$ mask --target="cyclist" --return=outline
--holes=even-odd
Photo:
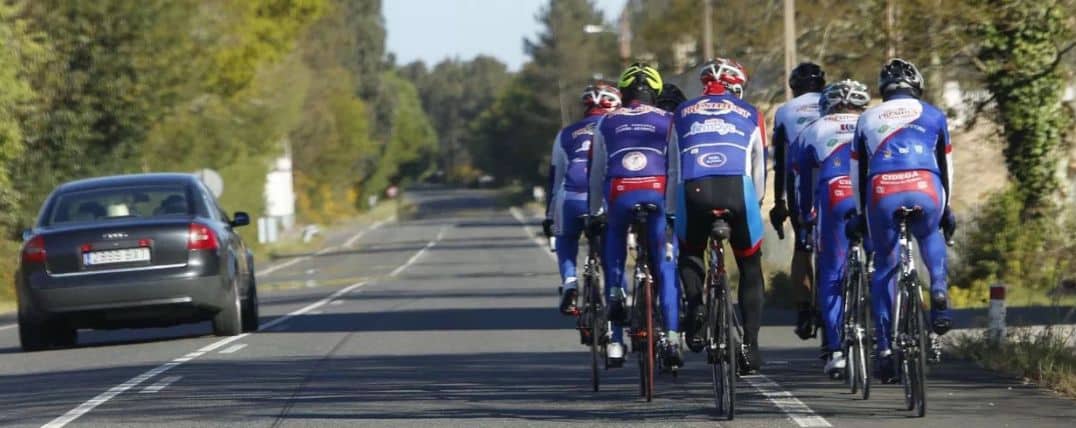
[[[816,232],[814,241],[817,258],[819,306],[823,321],[823,350],[829,355],[824,370],[830,377],[842,373],[846,364],[841,348],[843,298],[841,284],[848,243],[845,233],[846,218],[856,210],[849,174],[850,148],[859,114],[865,109],[870,100],[866,85],[852,80],[843,80],[825,87],[820,98],[820,106],[823,116],[806,127],[796,140],[797,154],[797,216],[802,227],[813,227]]]
[[[587,212],[587,193],[589,184],[587,180],[587,164],[593,137],[598,120],[605,114],[620,106],[620,92],[613,86],[600,82],[588,86],[582,92],[581,101],[585,109],[584,118],[558,131],[552,150],[549,183],[549,198],[543,228],[546,236],[556,236],[558,243],[556,250],[562,282],[559,310],[566,315],[573,315],[576,309],[577,285],[576,266],[579,238],[584,228],[583,217]]]
[[[796,158],[793,143],[804,127],[819,117],[818,105],[821,92],[825,85],[825,73],[816,63],[804,62],[794,68],[790,74],[788,83],[795,97],[777,109],[775,116],[773,136],[775,176],[773,182],[775,201],[774,207],[769,211],[771,224],[783,239],[783,223],[792,210],[796,209],[794,182],[794,165]],[[791,263],[790,274],[796,296],[798,311],[795,333],[803,340],[809,339],[814,333],[815,310],[812,304],[813,276],[810,251],[806,247],[797,216],[792,214],[791,218],[796,244]]]
[[[761,246],[764,226],[760,211],[765,181],[765,131],[764,117],[756,108],[741,99],[748,76],[741,65],[729,59],[717,58],[701,67],[700,78],[705,90],[701,96],[683,103],[673,112],[673,129],[669,136],[669,151],[679,154],[681,168],[677,194],[683,199],[678,211],[682,210],[678,223],[681,240],[679,269],[686,299],[685,331],[689,346],[695,352],[700,352],[705,344],[701,332],[705,317],[705,309],[702,304],[706,268],[703,257],[712,226],[714,209],[728,209],[731,232],[730,242],[739,268],[739,306],[744,323],[744,342],[748,350],[741,372],[755,373],[761,365],[758,343],[763,297],[763,276],[761,266]]]
[[[891,310],[899,257],[898,227],[893,213],[901,207],[919,207],[923,213],[909,220],[909,231],[918,241],[923,259],[930,276],[931,325],[935,334],[943,334],[951,328],[952,320],[948,305],[946,242],[955,230],[957,222],[950,209],[952,174],[951,147],[946,116],[939,109],[921,100],[923,77],[912,63],[899,58],[891,60],[881,68],[879,80],[879,89],[884,102],[862,113],[857,123],[851,158],[852,181],[859,214],[848,225],[848,235],[859,236],[867,230],[873,245],[875,270],[871,279],[872,308],[876,319],[878,367],[880,377],[887,382],[895,380],[896,372],[890,349]],[[943,229],[944,237],[936,232]]]
[[[660,298],[666,335],[659,347],[667,368],[682,366],[679,333],[679,291],[676,281],[674,261],[666,256],[666,184],[669,176],[676,177],[677,157],[667,157],[666,137],[670,123],[669,113],[654,106],[662,88],[662,79],[657,70],[647,64],[635,63],[622,73],[618,86],[623,95],[624,106],[609,113],[599,121],[593,143],[589,184],[589,207],[592,218],[591,233],[604,229],[602,253],[609,317],[613,324],[612,337],[607,349],[611,366],[622,364],[624,354],[622,326],[626,319],[624,269],[626,253],[626,235],[632,219],[632,208],[638,204],[653,204],[659,207],[659,212],[651,213],[647,223],[646,240],[651,258],[650,263]]]

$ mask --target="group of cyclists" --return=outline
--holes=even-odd
[[[699,68],[703,94],[688,100],[652,66],[636,62],[625,69],[616,85],[598,82],[583,89],[584,118],[561,129],[553,142],[545,233],[558,239],[556,247],[562,282],[559,310],[565,314],[577,314],[578,282],[576,262],[581,234],[599,243],[608,320],[613,324],[605,351],[610,367],[620,366],[625,356],[622,328],[628,313],[625,271],[628,230],[634,219],[633,208],[642,205],[657,207],[638,234],[645,235],[663,323],[658,352],[665,368],[684,365],[683,345],[695,353],[703,351],[703,292],[707,271],[704,255],[716,209],[726,213],[731,230],[729,240],[739,271],[738,306],[743,328],[740,374],[756,374],[762,366],[758,337],[762,318],[764,287],[761,250],[765,224],[762,216],[767,170],[766,116],[743,98],[749,75],[737,61],[718,57]],[[888,340],[896,270],[899,260],[895,211],[913,206],[919,214],[908,221],[930,275],[930,325],[935,335],[945,334],[951,327],[946,274],[946,244],[957,225],[950,207],[953,170],[950,139],[944,113],[922,100],[923,77],[913,63],[897,58],[881,67],[877,90],[883,101],[872,107],[867,85],[849,79],[827,84],[821,66],[805,62],[794,69],[787,80],[795,97],[776,110],[773,132],[775,202],[769,212],[770,222],[783,240],[784,221],[791,220],[796,244],[791,269],[799,313],[795,333],[805,340],[813,336],[815,321],[820,315],[826,374],[843,372],[846,358],[841,352],[842,279],[848,246],[861,242],[874,257],[870,291],[876,341],[876,376],[889,383],[898,377]]]

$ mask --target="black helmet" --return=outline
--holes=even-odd
[[[656,101],[656,106],[667,111],[672,111],[683,102],[688,99],[676,85],[669,83],[665,83],[661,92]]]
[[[879,79],[879,91],[885,97],[889,92],[900,89],[908,89],[912,91],[914,96],[918,97],[922,95],[923,81],[923,77],[914,64],[899,58],[894,58],[881,68]]]
[[[799,64],[791,71],[788,82],[790,87],[796,95],[811,92],[820,92],[825,86],[825,73],[819,65],[811,62],[805,62]]]

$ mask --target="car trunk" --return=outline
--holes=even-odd
[[[140,219],[136,221],[115,221],[64,227],[42,232],[47,255],[46,264],[47,270],[53,274],[62,274],[122,269],[135,269],[167,266],[186,265],[188,261],[188,244],[191,216],[162,219]]]

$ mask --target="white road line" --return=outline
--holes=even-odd
[[[17,324],[9,324],[11,325],[0,326],[0,331],[13,328],[17,326]]]
[[[344,247],[349,248],[353,248],[358,241],[369,232],[376,230],[383,226],[385,223],[395,221],[397,217],[394,215],[389,218],[385,220],[379,221],[375,223],[371,226],[361,231],[355,235],[345,242]]]
[[[823,428],[832,426],[826,419],[818,415],[808,406],[791,393],[782,389],[780,385],[764,375],[755,375],[741,377],[748,383],[757,390],[801,428]]]
[[[145,394],[153,393],[157,393],[164,389],[170,385],[180,380],[183,376],[170,376],[161,379],[161,380],[151,385],[146,387],[139,392]]]
[[[58,428],[63,427],[79,418],[102,404],[158,375],[168,371],[185,363],[229,344],[247,337],[249,333],[225,338],[152,369],[111,388],[83,403],[44,425],[45,428]],[[311,311],[347,293],[366,285],[366,282],[360,282],[349,286],[337,291],[325,298],[283,316],[261,326],[262,329],[269,329],[295,317]]]
[[[248,345],[246,344],[238,344],[231,346],[219,352],[219,353],[224,354],[231,354],[236,352],[246,347]]]
[[[339,250],[343,248],[351,248],[366,234],[381,227],[386,223],[397,220],[395,215],[388,219],[377,222],[359,232],[347,240],[343,246],[325,248],[314,254],[317,255],[323,255],[329,252]],[[257,275],[267,275],[310,259],[310,256],[300,256],[277,265],[271,266],[257,273]]]
[[[435,239],[430,241],[421,249],[402,265],[399,266],[388,275],[391,277],[396,277],[420,259],[428,250],[434,246],[441,240],[442,240],[448,228],[448,225],[442,227]]]
[[[548,250],[549,248],[547,241],[537,236],[535,231],[528,225],[525,217],[520,209],[516,207],[511,207],[510,211],[512,215],[522,226],[528,237],[531,237],[536,245],[555,262],[557,261],[557,257],[555,253]]]

